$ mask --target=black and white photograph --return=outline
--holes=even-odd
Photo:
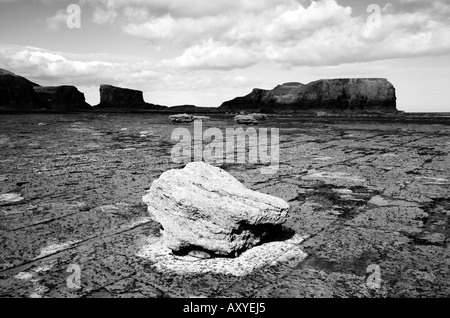
[[[197,314],[206,316],[244,314],[256,315],[273,314],[309,299],[383,299],[450,298],[450,1],[441,0],[0,0],[0,299],[51,298],[85,298],[146,299],[143,306],[163,306],[167,315]]]

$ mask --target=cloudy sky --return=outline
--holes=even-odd
[[[168,105],[193,104],[200,106],[218,106],[224,101],[247,94],[255,87],[270,89],[281,83],[295,81],[304,83],[323,78],[364,77],[386,77],[397,87],[398,109],[409,111],[450,111],[450,0],[166,0],[0,0],[0,68],[4,68],[44,85],[76,85],[86,96],[88,102],[95,106],[99,101],[98,85],[107,84],[142,90],[147,102]],[[77,20],[77,7],[81,13]]]

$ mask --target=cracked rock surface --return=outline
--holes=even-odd
[[[238,263],[228,263],[227,271],[207,270],[204,264],[215,260],[188,256],[179,263],[157,247],[161,240],[160,225],[151,218],[142,199],[152,182],[169,169],[181,169],[184,165],[171,163],[170,156],[175,142],[171,141],[172,126],[166,116],[137,114],[105,115],[94,113],[71,115],[1,115],[0,120],[0,297],[329,297],[448,297],[450,293],[450,126],[448,121],[427,119],[411,121],[305,120],[288,116],[271,117],[257,128],[280,128],[280,167],[275,175],[262,175],[258,164],[228,164],[218,165],[249,189],[281,198],[292,207],[284,227],[296,234],[274,243],[294,246],[295,255],[278,254],[276,258],[240,267]],[[235,125],[233,117],[213,115],[203,129],[214,127],[224,130]],[[381,282],[376,289],[368,284],[370,265],[379,265]],[[73,265],[78,265],[81,272],[80,289],[68,283]],[[180,124],[193,132],[192,124]],[[145,254],[152,248],[158,252]]]

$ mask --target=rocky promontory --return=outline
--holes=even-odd
[[[33,88],[35,84],[25,78],[15,74],[6,70],[0,69],[0,109],[23,110],[31,110],[39,108],[39,99]]]
[[[87,103],[86,103],[84,94],[79,91],[76,87],[72,86],[65,86],[47,87],[35,86],[34,89],[40,101],[41,107],[42,108],[61,111],[71,111],[92,110],[93,108]]]
[[[167,109],[167,107],[163,106],[146,103],[144,100],[142,91],[125,88],[116,87],[111,85],[100,85],[100,104],[94,107],[97,109],[113,109],[117,110],[121,109],[125,110],[130,109],[137,109],[160,110]]]
[[[84,94],[79,91],[75,86],[54,86],[44,87],[6,70],[0,69],[0,109],[6,111],[85,111],[92,110],[92,107],[86,102]]]
[[[396,112],[396,92],[394,87],[387,79],[369,78],[357,78],[353,79],[328,79],[315,81],[305,85],[300,83],[294,82],[284,84],[276,87],[272,90],[254,89],[249,95],[233,99],[222,104],[219,109],[228,112],[238,113],[242,111],[261,112],[281,112],[288,111],[290,112],[316,110],[333,111]]]

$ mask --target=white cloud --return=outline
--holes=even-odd
[[[114,8],[106,7],[95,7],[94,11],[92,15],[92,19],[94,23],[100,24],[113,23],[116,19],[118,15]]]
[[[0,48],[0,62],[6,69],[13,70],[17,74],[24,76],[31,76],[35,79],[47,82],[59,82],[59,84],[69,84],[73,82],[80,83],[91,83],[100,80],[114,79],[114,70],[119,64],[93,60],[87,61],[66,58],[63,54],[30,47],[10,46],[4,46]]]
[[[147,40],[155,42],[161,41],[163,42],[176,43],[184,45],[190,45],[196,42],[200,39],[207,39],[223,33],[231,26],[232,21],[228,18],[223,16],[219,17],[205,17],[196,19],[192,18],[182,18],[176,19],[169,15],[153,19],[148,22],[138,23],[130,23],[122,27],[125,33]]]
[[[168,48],[174,58],[164,60],[160,65],[172,69],[220,70],[245,68],[260,63],[277,63],[286,67],[309,65],[335,65],[389,59],[446,54],[450,53],[450,4],[437,0],[428,0],[420,9],[409,12],[395,10],[410,5],[420,5],[417,0],[396,0],[382,12],[380,29],[369,27],[367,23],[368,13],[357,16],[353,14],[351,7],[344,6],[335,0],[259,0],[213,1],[193,0],[189,1],[167,0],[100,0],[86,3],[91,9],[93,21],[99,24],[115,23],[124,33],[151,42],[161,50]],[[59,11],[56,15],[46,20],[49,27],[55,29],[66,21],[67,15],[64,11]]]
[[[242,68],[266,61],[278,63],[285,66],[306,65],[334,65],[345,63],[443,54],[450,53],[450,44],[446,30],[450,30],[450,3],[440,0],[393,0],[382,9],[381,29],[370,29],[367,24],[369,13],[358,16],[353,15],[351,7],[344,6],[337,0],[234,0],[216,0],[212,1],[196,0],[185,1],[175,0],[100,0],[85,3],[92,9],[91,18],[95,24],[113,24],[121,29],[123,33],[130,35],[151,43],[160,48],[169,47],[178,52],[179,56],[165,64],[190,69],[225,69]],[[47,19],[49,29],[56,29],[67,20],[67,13],[59,10],[56,15]],[[48,2],[56,2],[59,0],[44,0]]]
[[[211,69],[226,70],[236,68],[243,68],[257,63],[259,56],[258,52],[254,52],[250,50],[237,46],[225,46],[208,39],[205,43],[188,48],[183,55],[171,60],[166,60],[161,63],[164,65],[170,67],[193,69]]]
[[[262,0],[258,1],[244,0],[191,1],[165,0],[101,0],[94,3],[94,21],[101,24],[114,22],[119,25],[123,32],[154,44],[159,47],[176,47],[180,52],[179,56],[169,61],[164,61],[165,65],[190,69],[226,69],[243,68],[263,62],[275,62],[285,66],[306,65],[336,65],[345,63],[442,54],[450,53],[449,28],[450,30],[450,4],[437,0],[430,0],[419,10],[408,12],[395,10],[404,6],[419,5],[417,0],[398,0],[391,5],[386,6],[382,13],[380,30],[368,27],[367,20],[369,13],[358,16],[353,15],[351,7],[344,6],[335,0]]]
[[[381,29],[369,27],[365,16],[354,17],[350,8],[341,6],[334,0],[322,0],[305,7],[299,4],[295,6],[283,7],[254,16],[235,16],[230,18],[232,27],[225,32],[214,34],[214,41],[204,41],[187,48],[182,55],[174,60],[175,65],[190,68],[225,68],[227,64],[229,68],[249,66],[259,62],[276,62],[286,66],[307,65],[332,65],[388,59],[445,54],[450,53],[450,20],[431,10],[412,13],[382,14]],[[230,50],[229,54],[222,53],[227,51],[226,47]],[[241,57],[241,61],[236,60]]]

